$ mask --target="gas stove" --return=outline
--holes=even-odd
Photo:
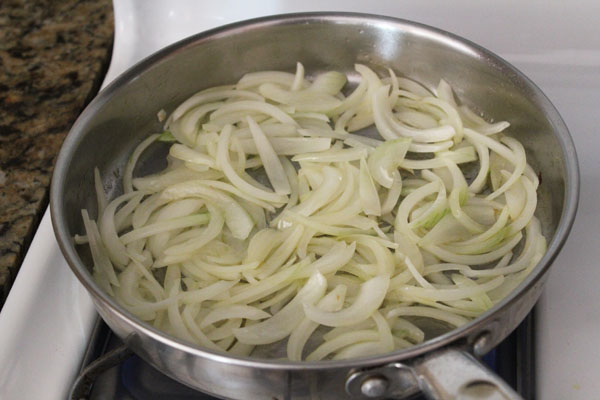
[[[188,387],[166,376],[134,354],[114,335],[103,321],[98,319],[92,332],[88,346],[78,375],[73,382],[70,390],[69,399],[78,400],[100,400],[104,399],[121,400],[188,400],[216,400],[216,398]],[[535,311],[532,311],[509,337],[483,358],[484,363],[514,388],[525,399],[535,399],[535,356],[534,335]],[[422,400],[421,396],[413,400]]]
[[[597,241],[600,217],[597,207],[600,191],[599,136],[600,71],[600,4],[594,0],[571,2],[520,1],[480,2],[472,0],[441,2],[434,0],[374,0],[367,2],[356,0],[264,0],[257,2],[222,0],[215,2],[145,0],[114,0],[115,18],[115,38],[112,61],[105,80],[105,85],[130,66],[158,49],[194,33],[239,20],[273,14],[308,11],[349,11],[388,15],[432,25],[470,39],[504,57],[537,83],[559,110],[570,129],[577,147],[582,175],[580,210],[569,240],[555,262],[542,298],[536,307],[535,330],[530,318],[487,358],[487,362],[527,398],[556,399],[596,399],[600,390],[600,374],[595,366],[600,358],[600,291],[600,270],[597,266],[600,250]],[[108,350],[118,348],[118,340],[100,324],[90,298],[66,265],[53,235],[49,213],[46,212],[0,316],[0,399],[66,399],[81,369]],[[150,390],[162,398],[208,399],[164,377],[157,378],[156,371],[122,349],[120,357],[125,361],[99,375],[82,395],[95,399],[151,399],[146,383],[163,382]],[[168,394],[163,389],[176,390]]]

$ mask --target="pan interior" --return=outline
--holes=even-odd
[[[170,51],[166,50],[132,69],[112,85],[89,107],[71,133],[66,151],[70,157],[59,166],[62,176],[58,206],[69,239],[63,238],[76,256],[76,268],[84,273],[88,285],[103,299],[107,298],[93,282],[90,274],[91,258],[84,246],[74,246],[70,238],[84,231],[79,210],[88,209],[92,218],[96,217],[93,170],[98,167],[104,180],[103,185],[110,199],[122,192],[121,179],[125,164],[132,150],[149,134],[163,131],[156,117],[157,110],[164,109],[169,112],[194,93],[205,88],[235,82],[246,72],[265,70],[294,71],[296,62],[300,60],[311,75],[334,69],[350,76],[349,90],[357,79],[354,63],[364,63],[385,77],[388,66],[399,74],[416,80],[433,89],[442,78],[452,85],[460,101],[483,115],[510,122],[509,134],[522,142],[526,149],[529,163],[541,174],[542,182],[539,189],[537,214],[549,243],[554,237],[564,208],[567,171],[560,137],[561,121],[547,100],[518,73],[482,49],[465,44],[445,34],[397,21],[351,17],[328,19],[315,18],[304,21],[265,22],[218,31],[185,41]],[[166,166],[167,144],[155,144],[143,154],[134,175],[141,176],[161,170]],[[252,356],[275,358],[284,356],[285,344],[280,342]],[[425,327],[428,339],[434,337],[448,328],[436,324]],[[372,136],[374,131],[368,129],[360,133]]]

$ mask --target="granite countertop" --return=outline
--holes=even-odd
[[[68,0],[3,0],[0,4],[0,309],[6,297],[48,203],[48,192],[54,161],[62,143],[71,126],[84,107],[98,91],[110,59],[114,29],[112,4],[110,0],[90,0],[86,1]]]

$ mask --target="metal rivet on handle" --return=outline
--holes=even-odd
[[[362,382],[361,387],[361,391],[364,396],[371,398],[375,398],[383,396],[386,392],[388,388],[389,383],[386,377],[382,376],[372,376],[374,377],[369,377]]]
[[[489,331],[485,331],[477,337],[478,338],[474,341],[473,348],[473,354],[477,357],[481,357],[489,351],[489,347],[491,339],[491,334]]]
[[[360,399],[370,399],[387,397],[402,398],[413,395],[419,391],[419,386],[417,378],[411,368],[399,362],[392,363],[368,369],[351,371],[346,380],[345,388],[347,393],[353,398]]]

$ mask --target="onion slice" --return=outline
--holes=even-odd
[[[303,305],[311,305],[324,295],[327,285],[327,281],[322,274],[316,273],[310,278],[302,289],[298,293],[295,298],[272,317],[264,321],[251,326],[237,329],[233,331],[236,338],[242,343],[258,345],[272,343],[282,339],[290,334],[302,320],[298,317],[303,314]]]
[[[306,317],[313,321],[324,325],[333,327],[353,325],[362,321],[370,317],[380,306],[385,298],[390,281],[389,276],[377,276],[367,281],[361,285],[360,290],[353,304],[346,308],[336,312],[329,312],[321,310],[311,304],[307,303],[303,304]]]

